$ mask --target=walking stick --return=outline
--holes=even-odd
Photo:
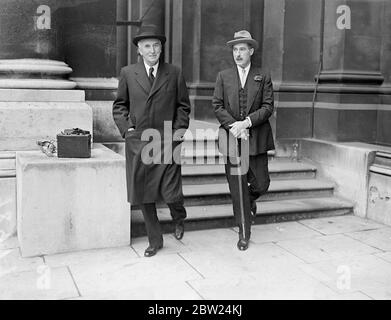
[[[241,216],[241,224],[243,232],[244,239],[246,239],[245,221],[244,212],[244,202],[243,195],[242,180],[241,163],[240,159],[241,157],[239,153],[239,147],[238,140],[239,139],[235,138],[235,142],[236,152],[237,157],[236,158],[237,164],[239,164],[238,171],[239,193],[240,213],[241,213],[240,218]]]

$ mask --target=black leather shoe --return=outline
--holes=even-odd
[[[175,227],[174,236],[177,240],[181,240],[183,238],[184,232],[184,221],[179,221],[181,222],[176,223]]]
[[[161,245],[157,247],[150,246],[145,250],[144,255],[146,257],[150,257],[154,256],[157,252],[157,251],[163,247],[163,245]]]
[[[241,251],[247,250],[247,249],[249,245],[249,240],[239,239],[239,240],[237,244],[238,249]]]
[[[254,224],[255,222],[257,212],[257,208],[256,201],[254,200],[252,201],[251,202],[251,223]]]

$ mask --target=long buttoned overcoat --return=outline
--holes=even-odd
[[[143,61],[122,68],[120,75],[117,96],[113,104],[113,118],[121,134],[125,138],[126,168],[128,200],[131,204],[153,203],[162,201],[166,203],[183,202],[181,175],[181,167],[178,158],[180,151],[180,141],[173,141],[179,129],[181,137],[189,125],[190,102],[185,81],[179,68],[167,63],[160,62],[153,85],[149,81]],[[136,130],[128,131],[132,127]],[[171,151],[176,159],[171,156]]]

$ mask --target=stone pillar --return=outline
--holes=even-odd
[[[56,0],[31,1],[25,0],[5,0],[1,2],[0,21],[0,88],[24,88],[67,89],[71,89],[75,87],[75,83],[66,78],[73,71],[67,64],[63,62],[64,56],[62,49],[63,40],[61,31],[62,27],[62,22],[59,10],[62,1]]]
[[[385,79],[382,86],[383,90],[383,94],[381,96],[382,107],[378,109],[377,126],[377,143],[391,145],[391,125],[390,127],[391,119],[391,57],[390,53],[391,43],[391,1],[384,1],[384,10],[382,10],[382,14],[381,23],[382,23],[381,30],[382,45],[381,52],[381,72]]]
[[[382,33],[382,13],[385,5],[385,1],[355,0],[329,0],[324,2],[323,68],[319,78],[320,83],[314,111],[314,138],[338,141],[360,141],[372,143],[377,142],[377,125],[378,109],[381,104],[380,91],[380,86],[384,79],[380,69],[381,63]]]
[[[274,130],[277,144],[277,148],[280,155],[286,145],[290,147],[297,139],[312,137],[312,102],[314,87],[314,76],[318,69],[320,54],[320,42],[321,0],[297,0],[293,1],[279,0],[265,0],[263,21],[264,25],[262,65],[271,72],[275,93],[275,113],[274,118],[275,126]]]
[[[323,66],[320,78],[321,82],[327,82],[371,84],[382,83],[384,79],[380,71],[381,31],[381,16],[383,5],[382,1],[347,0],[343,1],[339,0],[333,0],[324,2],[324,25],[323,48]]]
[[[76,86],[75,82],[67,79],[72,70],[65,62],[62,11],[69,3],[61,0],[43,0],[39,1],[23,0],[2,0],[0,14],[0,169],[0,242],[15,233],[16,209],[15,162],[15,152],[22,150],[28,150],[39,149],[35,141],[43,139],[55,139],[57,133],[67,128],[77,127],[92,131],[92,116],[91,109],[85,102],[83,91],[73,90]]]

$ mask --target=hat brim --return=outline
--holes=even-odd
[[[135,36],[133,39],[133,44],[137,46],[137,45],[140,40],[149,39],[157,39],[161,41],[162,45],[164,45],[166,41],[166,37],[163,35],[141,35],[139,36]]]
[[[228,41],[227,44],[229,46],[233,46],[240,43],[247,43],[251,45],[254,49],[257,49],[258,47],[258,42],[256,40],[252,39],[233,39],[235,40]]]

